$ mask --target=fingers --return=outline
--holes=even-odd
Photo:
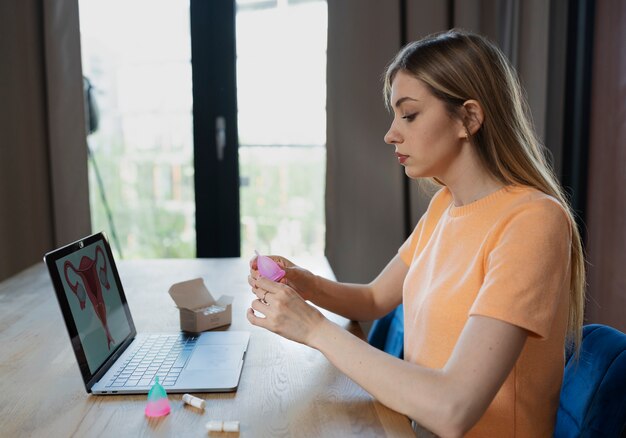
[[[267,303],[258,298],[252,301],[246,315],[247,319],[251,324],[265,329],[291,340],[309,345],[308,343],[314,331],[324,319],[323,315],[316,309],[305,301],[294,291],[288,287],[279,285],[282,290],[277,293],[265,292]]]
[[[252,292],[256,295],[257,299],[261,300],[262,302],[266,303],[266,299],[270,293],[270,291],[262,287],[260,287],[257,283],[258,279],[254,279],[250,274],[248,277],[248,282],[251,287]]]
[[[248,282],[254,292],[258,287],[256,284],[256,279],[251,273],[248,277]]]
[[[288,272],[296,268],[296,264],[295,266],[294,263],[287,259],[281,256],[276,256],[275,261],[279,264],[281,268],[287,272]]]
[[[268,312],[268,307],[273,303],[280,305],[281,301],[289,300],[292,295],[300,298],[299,295],[288,286],[262,278],[260,278],[252,281],[251,285],[253,285],[253,292],[256,296],[256,299],[252,302],[251,307],[255,310],[265,314]]]
[[[276,293],[288,287],[281,283],[270,280],[259,275],[253,282],[256,287],[265,290]]]
[[[251,302],[251,308],[256,311],[264,315],[264,316],[268,316],[266,315],[269,311],[269,304],[265,303],[261,300],[260,299],[256,299]]]
[[[267,315],[270,311],[270,306],[266,303],[264,304],[260,299],[256,299],[251,302],[251,306],[248,310],[246,315],[249,322],[255,325],[266,329],[270,329],[270,320],[268,320]]]
[[[248,277],[248,282],[252,289],[252,291],[258,298],[262,298],[263,291],[269,291],[275,293],[281,290],[287,286],[285,284],[272,281],[261,276],[255,278],[251,273]]]
[[[246,316],[249,322],[254,325],[263,328],[268,328],[266,318],[257,316],[254,312],[253,308],[249,308],[246,313]]]

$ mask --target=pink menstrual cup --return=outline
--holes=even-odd
[[[150,390],[148,394],[148,402],[144,412],[147,417],[160,417],[169,414],[171,410],[165,389],[160,385],[158,375],[155,379],[155,383]]]
[[[278,281],[285,276],[285,271],[273,260],[269,257],[261,255],[255,250],[257,257],[257,267],[260,274],[264,277],[269,279],[273,281]]]

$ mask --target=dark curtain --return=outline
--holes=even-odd
[[[90,232],[90,223],[84,117],[83,94],[77,0],[24,0],[0,2],[0,266],[0,281],[40,261],[46,251],[84,236]]]

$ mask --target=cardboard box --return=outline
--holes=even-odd
[[[216,301],[206,287],[202,278],[197,278],[172,285],[169,290],[169,293],[179,309],[180,315],[180,324],[181,330],[188,332],[197,333],[230,324],[232,320],[232,305],[233,297],[225,295],[222,296]]]

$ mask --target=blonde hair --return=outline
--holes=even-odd
[[[407,44],[395,57],[387,67],[384,78],[384,95],[386,104],[390,105],[391,84],[396,74],[400,71],[407,73],[426,84],[432,94],[444,102],[448,112],[453,117],[462,118],[461,108],[466,100],[473,99],[481,104],[484,114],[484,120],[479,130],[469,138],[484,165],[493,176],[503,183],[533,187],[559,200],[570,219],[572,233],[571,254],[570,302],[567,335],[568,345],[573,346],[577,356],[581,340],[585,297],[585,263],[581,239],[571,207],[560,184],[546,158],[546,149],[537,137],[532,125],[530,111],[515,71],[501,51],[484,37],[461,30],[453,29]]]

